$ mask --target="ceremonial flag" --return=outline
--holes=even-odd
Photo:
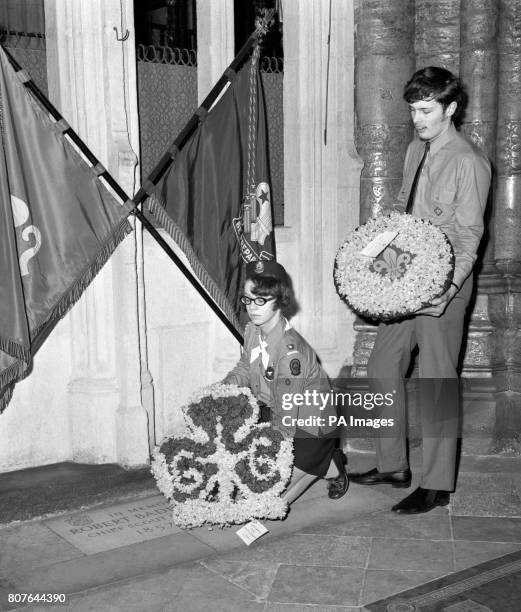
[[[101,167],[92,168],[63,133],[69,127],[63,120],[55,122],[23,83],[30,79],[23,71],[14,71],[4,50],[0,48],[0,262],[0,412],[8,403],[15,383],[29,373],[34,354],[57,322],[79,297],[119,243],[131,229],[127,219],[131,206],[126,203],[122,206],[108,191],[97,176],[104,171]]]
[[[268,260],[276,257],[272,221],[272,209],[267,147],[267,136],[263,89],[258,67],[259,46],[236,74],[228,70],[229,86],[209,111],[198,110],[200,121],[195,131],[175,154],[174,162],[158,184],[153,196],[146,201],[146,208],[173,238],[186,255],[194,272],[203,286],[238,331],[242,329],[239,319],[240,303],[240,289],[244,273],[244,263],[256,260]]]

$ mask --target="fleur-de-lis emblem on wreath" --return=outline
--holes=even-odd
[[[388,276],[391,280],[395,280],[403,276],[411,262],[414,256],[407,252],[401,250],[390,245],[384,249],[384,250],[374,261],[370,266],[370,270],[378,273],[383,276]]]
[[[174,521],[178,526],[191,527],[205,523],[226,524],[243,522],[252,518],[281,518],[287,511],[287,505],[280,497],[290,477],[293,462],[292,441],[268,423],[258,424],[259,408],[250,390],[232,385],[217,385],[208,389],[200,398],[183,409],[188,431],[185,435],[167,437],[156,450],[152,467],[159,488],[172,503]]]

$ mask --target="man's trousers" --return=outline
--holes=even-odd
[[[418,345],[419,351],[419,405],[422,427],[423,459],[423,474],[420,484],[425,489],[454,491],[459,423],[459,399],[457,370],[464,325],[464,319],[472,288],[472,279],[468,278],[461,289],[451,301],[441,317],[421,315],[393,323],[379,325],[374,347],[368,362],[368,376],[379,391],[393,392],[394,404],[381,414],[385,417],[394,417],[395,425],[392,431],[382,431],[376,441],[378,472],[400,471],[408,468],[406,441],[406,405],[404,379],[410,364],[412,350]]]

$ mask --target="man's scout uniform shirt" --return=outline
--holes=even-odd
[[[478,247],[484,230],[483,217],[487,201],[491,176],[490,164],[482,152],[455,129],[452,123],[448,129],[430,142],[430,148],[418,181],[412,214],[429,221],[444,231],[453,246],[455,257],[454,283],[461,288],[465,280],[469,275],[475,262]],[[398,198],[405,206],[415,174],[424,152],[426,142],[416,139],[409,144],[404,164],[403,182]]]

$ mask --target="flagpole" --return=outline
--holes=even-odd
[[[150,194],[151,188],[154,187],[173,162],[177,150],[182,147],[198,125],[201,111],[208,111],[219,96],[227,83],[253,47],[264,33],[258,28],[250,36],[237,55],[169,148],[145,180],[133,199],[130,199],[106,168],[100,175],[123,202],[131,202],[135,205],[131,212],[139,220],[191,284],[233,335],[242,345],[244,340],[241,333],[237,330],[179,257],[143,213],[139,207]],[[36,85],[32,79],[28,79],[24,85],[57,122],[65,119]],[[69,126],[62,132],[69,137],[93,167],[100,166],[100,162],[74,130]],[[22,68],[2,44],[3,49],[15,72],[23,71]],[[269,24],[273,16],[273,9],[266,12],[265,23]]]
[[[129,212],[139,219],[139,220],[208,305],[229,330],[239,343],[243,344],[244,340],[242,335],[229,320],[189,269],[174,251],[144,214],[139,207],[150,194],[150,192],[173,162],[176,152],[186,141],[198,125],[201,112],[207,112],[220,95],[222,90],[253,47],[267,31],[275,12],[271,9],[266,11],[261,23],[251,35],[197,110],[145,180],[133,199],[131,200],[105,167],[100,175],[123,202],[133,202],[134,208]],[[24,85],[57,122],[65,120],[56,108],[40,90],[36,85],[33,80],[29,78]],[[69,124],[63,134],[69,137],[93,167],[101,165],[99,161]],[[21,72],[22,68],[2,44],[3,49],[15,72]]]

